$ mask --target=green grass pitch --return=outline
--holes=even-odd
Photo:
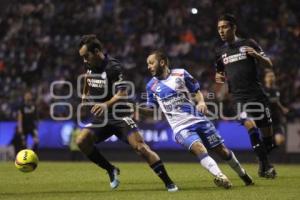
[[[22,173],[17,170],[12,162],[0,162],[0,199],[3,200],[9,199],[14,200],[43,200],[47,199],[56,200],[79,200],[114,199],[145,200],[149,199],[154,200],[191,200],[195,199],[202,200],[212,200],[217,199],[224,200],[244,200],[249,199],[262,200],[266,199],[275,200],[282,200],[289,199],[293,200],[300,199],[300,165],[277,165],[277,169],[279,176],[273,180],[267,180],[257,177],[257,166],[252,164],[244,165],[255,181],[255,186],[245,187],[241,181],[233,171],[225,164],[219,165],[233,183],[233,188],[229,190],[218,188],[214,185],[212,176],[196,163],[165,163],[167,169],[170,175],[178,185],[180,191],[173,193],[169,193],[165,190],[164,186],[152,170],[150,170],[146,163],[141,162],[135,163],[113,163],[121,169],[120,181],[121,179],[121,184],[117,190],[111,190],[109,186],[108,175],[91,163],[87,162],[40,162],[37,170],[31,173]]]

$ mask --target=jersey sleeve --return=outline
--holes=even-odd
[[[266,55],[261,47],[255,40],[251,39],[249,39],[249,46],[253,48],[262,56],[266,57]]]
[[[120,64],[118,64],[114,65],[111,69],[110,74],[110,80],[111,84],[115,87],[116,90],[126,90],[127,88],[127,86],[125,82],[124,81],[122,67]]]
[[[196,93],[199,89],[200,91],[200,85],[198,81],[191,75],[185,70],[184,72],[184,76],[185,84],[189,91],[189,92],[194,93]]]

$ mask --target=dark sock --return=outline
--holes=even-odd
[[[97,149],[98,148],[94,147],[92,153],[86,157],[90,158],[89,159],[100,167],[110,172],[113,171],[114,167],[114,166],[110,164],[110,163],[107,159],[103,157]]]
[[[173,182],[168,175],[166,170],[161,160],[160,160],[155,163],[151,165],[151,167],[153,170],[160,178],[165,184],[166,185],[172,184]]]
[[[263,142],[268,151],[271,151],[273,148],[274,147],[273,138],[272,136],[267,136],[269,137],[263,137]]]
[[[252,147],[258,158],[261,163],[263,168],[270,166],[267,156],[267,152],[263,143],[260,138],[260,132],[258,128],[256,127],[253,128],[249,130],[248,131],[249,134]]]

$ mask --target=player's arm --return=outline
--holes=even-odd
[[[272,62],[271,62],[270,58],[267,57],[260,46],[253,40],[250,40],[250,42],[249,46],[246,46],[244,50],[245,50],[246,54],[253,57],[258,61],[259,65],[265,68],[272,68],[273,66]]]
[[[91,111],[94,115],[99,116],[103,115],[104,111],[111,107],[122,99],[123,99],[127,98],[128,94],[126,89],[121,89],[123,90],[118,90],[116,94],[109,100],[102,103],[98,103],[93,106],[91,110]]]
[[[208,111],[206,103],[205,103],[203,95],[199,89],[195,94],[194,99],[197,104],[196,105],[197,110],[205,114]]]
[[[148,117],[154,116],[155,110],[153,107],[147,107],[137,106],[135,112],[136,112],[140,115],[142,115]]]
[[[123,80],[123,76],[120,65],[115,65],[113,69],[110,73],[111,73],[110,77],[112,78],[111,82],[116,89],[117,93],[110,99],[102,103],[98,103],[96,104],[92,107],[91,112],[92,113],[97,116],[99,116],[103,115],[104,111],[111,107],[122,99],[126,99],[128,96],[127,87],[128,87]]]
[[[225,81],[226,77],[225,79],[224,65],[222,61],[222,57],[220,56],[216,56],[215,67],[216,71],[215,78],[216,83],[222,84],[226,82]]]
[[[136,112],[141,115],[148,117],[153,117],[156,112],[157,114],[159,107],[156,97],[155,98],[154,93],[151,89],[151,88],[153,85],[153,83],[148,83],[146,87],[147,97],[147,101],[145,106],[145,104],[141,104],[137,106],[135,112]]]
[[[289,111],[289,109],[287,107],[283,106],[281,102],[279,101],[278,100],[277,104],[280,109],[281,110],[283,114],[287,114]]]
[[[86,101],[89,94],[89,88],[87,86],[87,76],[85,73],[84,80],[83,91],[82,95],[83,93],[82,98],[82,103],[84,103]]]
[[[203,95],[200,90],[200,85],[198,81],[191,75],[186,71],[184,73],[185,84],[187,88],[190,93],[194,94],[194,101],[196,102],[196,106],[197,110],[203,113],[207,113],[207,107],[205,102],[204,99]]]

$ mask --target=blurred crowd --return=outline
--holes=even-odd
[[[214,81],[214,45],[219,41],[216,28],[217,17],[221,14],[228,12],[235,14],[238,20],[238,32],[241,36],[254,38],[263,48],[268,56],[272,59],[277,77],[277,85],[281,93],[281,101],[291,110],[289,120],[300,118],[300,59],[299,55],[300,43],[300,1],[294,0],[285,1],[275,0],[254,0],[250,1],[236,0],[221,1],[213,0],[149,0],[145,1],[139,0],[71,0],[4,0],[1,7],[0,22],[0,84],[2,88],[0,92],[0,120],[16,120],[16,112],[25,90],[30,90],[34,93],[39,109],[40,118],[45,119],[49,118],[49,112],[50,104],[54,102],[70,102],[75,105],[80,101],[76,92],[77,76],[85,72],[78,51],[78,44],[81,35],[93,33],[98,35],[110,55],[121,60],[125,67],[125,72],[135,83],[137,94],[141,94],[150,76],[147,70],[145,59],[149,51],[160,48],[164,49],[171,58],[172,67],[184,67],[199,80],[205,94],[213,94],[216,88]],[[51,95],[50,86],[53,81],[70,81],[74,87],[72,97],[65,99],[56,99]],[[68,94],[68,87],[56,85],[54,95]],[[62,107],[56,111],[62,115],[67,111]],[[137,95],[137,101],[143,101],[141,95]]]

